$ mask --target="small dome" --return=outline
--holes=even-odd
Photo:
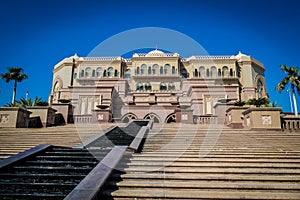
[[[146,54],[145,57],[164,57],[167,55],[165,53],[159,50],[155,49],[156,50],[153,50]]]

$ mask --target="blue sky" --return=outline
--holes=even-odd
[[[276,101],[286,111],[290,111],[289,98],[287,93],[280,94],[274,91],[275,86],[284,76],[279,67],[281,63],[291,66],[299,66],[300,26],[300,3],[296,0],[273,1],[261,0],[233,0],[200,0],[196,1],[184,0],[161,1],[157,0],[145,1],[112,1],[46,0],[42,1],[38,0],[0,1],[0,22],[1,26],[0,37],[0,73],[5,73],[7,66],[15,66],[22,67],[29,78],[18,85],[17,99],[24,96],[27,88],[31,97],[38,96],[47,100],[51,87],[53,66],[62,59],[76,53],[81,56],[86,56],[93,48],[106,39],[120,32],[135,28],[146,27],[160,27],[175,30],[187,35],[195,40],[204,47],[210,55],[236,55],[240,49],[244,54],[249,54],[263,63],[266,69],[267,88],[272,102]],[[0,80],[0,106],[11,101],[13,83],[8,84]]]

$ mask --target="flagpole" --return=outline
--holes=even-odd
[[[287,91],[289,93],[289,97],[291,110],[292,114],[294,112],[293,109],[292,100],[290,88],[288,88]]]

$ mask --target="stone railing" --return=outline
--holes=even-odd
[[[282,130],[299,131],[300,131],[300,117],[281,117],[281,124]]]
[[[92,116],[91,114],[87,114],[85,115],[73,115],[74,123],[91,123],[92,121]]]
[[[194,123],[199,124],[217,124],[218,120],[217,119],[218,117],[214,115],[200,115],[198,116],[194,116]]]

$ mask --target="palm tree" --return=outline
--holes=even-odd
[[[14,87],[12,100],[12,104],[14,104],[15,103],[16,95],[17,82],[19,82],[23,81],[23,80],[28,78],[28,76],[26,74],[22,73],[23,69],[21,68],[7,67],[8,71],[7,73],[1,74],[1,78],[7,82],[7,83],[13,80],[14,82]]]
[[[36,106],[46,106],[50,105],[47,103],[49,102],[43,101],[41,97],[36,96],[33,100],[29,97],[26,99],[23,97],[16,101],[20,108],[21,106],[22,108],[27,109],[27,107]]]
[[[275,89],[281,93],[284,89],[286,85],[290,84],[292,93],[294,106],[295,110],[295,117],[298,117],[298,112],[296,99],[295,88],[297,89],[298,94],[300,94],[300,79],[299,81],[300,72],[298,71],[298,67],[288,67],[285,65],[281,65],[280,67],[286,75],[278,84]]]

